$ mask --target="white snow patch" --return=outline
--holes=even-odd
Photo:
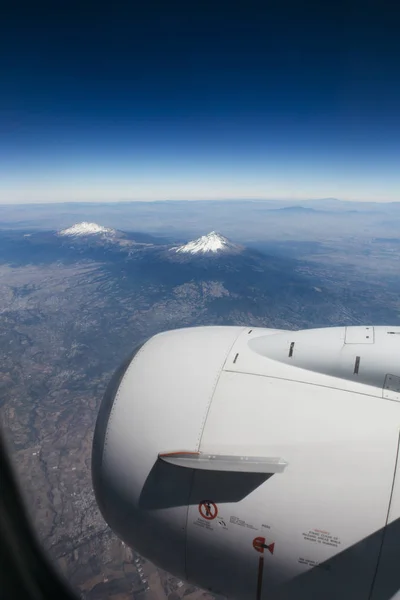
[[[192,254],[203,253],[214,253],[240,250],[240,247],[232,243],[228,239],[212,230],[210,233],[179,247],[173,247],[172,250],[178,253],[188,253]]]
[[[116,233],[114,229],[104,227],[95,223],[90,223],[83,221],[85,222],[78,223],[66,229],[60,231],[58,235],[65,236],[81,236],[99,234],[114,234]]]

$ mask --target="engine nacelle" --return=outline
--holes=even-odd
[[[162,568],[205,589],[239,599],[314,598],[356,600],[388,600],[400,592],[400,478],[399,465],[400,399],[400,328],[368,326],[294,331],[236,327],[198,327],[160,333],[139,347],[113,377],[100,408],[93,443],[92,472],[96,498],[105,520],[121,539]]]

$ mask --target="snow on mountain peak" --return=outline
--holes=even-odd
[[[228,239],[214,231],[209,233],[209,234],[202,236],[195,240],[191,241],[184,245],[172,248],[176,253],[202,254],[235,251],[240,250],[240,247],[232,243]]]
[[[65,236],[81,236],[98,234],[103,233],[114,234],[116,230],[109,228],[104,227],[95,223],[91,223],[83,221],[85,222],[78,223],[66,229],[60,231],[58,235]]]

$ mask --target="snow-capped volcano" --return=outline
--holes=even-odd
[[[171,250],[177,253],[197,254],[201,254],[227,252],[237,252],[241,251],[241,247],[231,242],[225,237],[212,230],[209,234],[202,236],[195,240],[191,241],[184,245],[177,247],[173,247]]]
[[[114,234],[117,232],[113,229],[104,227],[95,223],[88,223],[90,222],[85,222],[78,223],[66,229],[59,231],[59,235],[64,236],[82,236],[98,234]]]

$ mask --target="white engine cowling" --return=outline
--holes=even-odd
[[[371,326],[295,331],[234,327],[199,327],[160,333],[139,347],[113,377],[100,408],[93,443],[92,472],[96,497],[104,518],[121,539],[162,568],[208,590],[239,599],[304,598],[379,600],[394,598],[400,587],[400,476],[398,464],[400,420],[400,328]]]

